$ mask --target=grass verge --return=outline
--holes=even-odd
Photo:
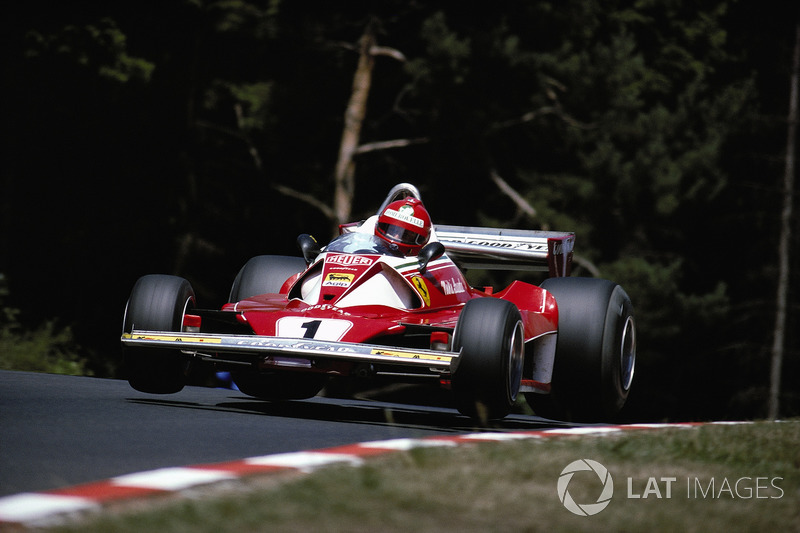
[[[300,478],[253,477],[233,486],[216,486],[184,494],[179,500],[155,500],[105,512],[52,530],[77,532],[148,531],[170,532],[325,531],[335,532],[548,531],[800,531],[800,420],[733,425],[710,425],[693,428],[631,431],[609,436],[562,437],[464,446],[456,448],[421,448],[371,459],[362,467],[330,467]],[[579,516],[568,511],[558,498],[557,483],[565,467],[578,459],[593,459],[607,468],[613,479],[613,496],[605,509],[591,516]],[[604,487],[599,477],[590,471],[579,471],[565,486],[576,504],[595,503]]]

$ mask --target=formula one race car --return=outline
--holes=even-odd
[[[570,420],[607,420],[614,417],[627,399],[634,372],[636,340],[632,303],[622,287],[604,279],[570,278],[574,233],[433,225],[415,186],[403,183],[392,189],[377,214],[364,221],[342,226],[339,236],[321,249],[309,234],[297,238],[303,257],[261,255],[248,260],[234,280],[228,302],[220,310],[198,309],[192,287],[183,277],[150,274],[137,280],[127,304],[121,341],[130,384],[137,390],[150,393],[176,393],[184,387],[188,367],[195,361],[212,361],[218,369],[230,370],[241,393],[272,401],[315,397],[330,379],[355,376],[427,381],[451,390],[459,412],[482,421],[503,418],[513,409],[520,391],[539,415]],[[517,281],[500,291],[470,286],[461,270],[469,268],[546,271],[550,276],[539,286]]]

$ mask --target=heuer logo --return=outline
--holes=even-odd
[[[333,255],[326,258],[326,262],[330,264],[349,265],[368,266],[373,264],[373,260],[367,257],[345,254],[341,254],[339,255]]]
[[[349,286],[352,282],[354,278],[354,274],[342,273],[336,272],[332,272],[327,274],[323,283],[323,286],[330,286],[345,287]]]

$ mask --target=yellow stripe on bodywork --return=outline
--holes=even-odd
[[[187,337],[175,335],[161,335],[139,334],[134,335],[127,333],[123,334],[123,339],[140,340],[150,340],[176,342],[193,342],[214,344],[218,344],[222,342],[222,339],[217,337]]]
[[[390,350],[374,349],[370,351],[372,355],[378,355],[412,359],[430,360],[437,361],[450,361],[453,356],[445,355],[436,355],[412,352],[407,352]]]

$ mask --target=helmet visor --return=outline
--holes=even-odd
[[[392,224],[386,222],[378,223],[378,227],[381,233],[388,239],[394,242],[407,245],[423,245],[428,236],[405,228]]]

